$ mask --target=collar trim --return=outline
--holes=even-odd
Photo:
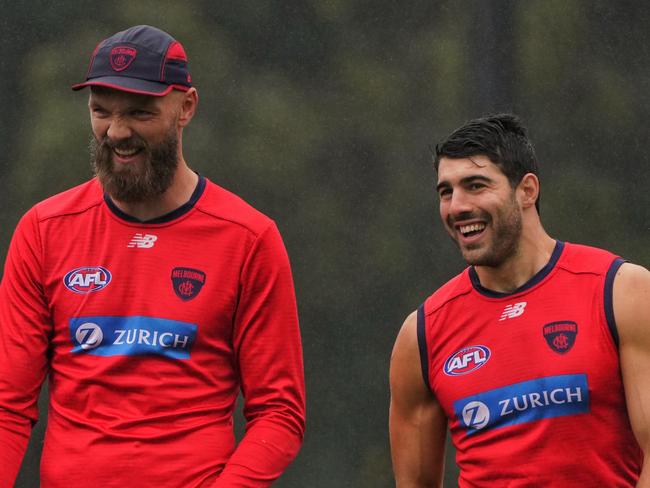
[[[542,281],[555,267],[561,255],[565,245],[564,242],[557,240],[551,258],[545,266],[529,280],[520,287],[512,292],[499,292],[491,290],[482,286],[474,266],[469,267],[469,276],[474,289],[481,294],[490,298],[503,298],[518,294],[528,290]]]
[[[130,223],[145,224],[159,224],[168,223],[186,214],[193,209],[198,200],[204,192],[206,185],[206,180],[203,176],[199,175],[199,180],[190,198],[187,202],[176,209],[162,216],[147,220],[141,220],[126,213],[119,209],[107,193],[103,193],[104,200],[109,210],[119,218]]]

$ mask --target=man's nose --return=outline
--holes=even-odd
[[[471,199],[469,195],[465,192],[461,190],[454,190],[451,196],[449,207],[449,213],[452,217],[467,213],[472,211],[473,207]]]
[[[132,134],[131,129],[125,121],[118,117],[111,120],[106,136],[112,141],[115,142],[126,139],[130,138]]]

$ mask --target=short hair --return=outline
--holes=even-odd
[[[538,167],[537,160],[533,146],[528,137],[527,130],[523,125],[518,117],[512,114],[505,113],[490,115],[472,120],[455,130],[445,139],[435,146],[434,167],[437,172],[441,157],[458,159],[481,155],[488,157],[490,161],[497,165],[507,178],[512,188],[516,187],[527,173],[538,175]],[[539,213],[539,195],[535,205]]]

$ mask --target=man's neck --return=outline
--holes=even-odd
[[[524,232],[516,253],[498,267],[475,266],[476,272],[483,287],[496,292],[509,293],[515,291],[526,283],[541,270],[550,260],[555,247],[556,243],[540,226],[536,232]]]
[[[143,222],[157,218],[170,213],[189,201],[198,183],[198,175],[194,172],[182,161],[179,165],[172,184],[165,192],[155,199],[148,200],[143,202],[131,203],[124,202],[117,200],[111,196],[113,203],[123,212]]]

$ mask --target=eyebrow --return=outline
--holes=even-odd
[[[472,175],[464,177],[458,182],[462,185],[466,185],[477,181],[481,181],[487,183],[493,183],[494,181],[493,179],[483,175]],[[448,188],[452,186],[448,181],[442,181],[435,187],[438,192],[444,188]]]

